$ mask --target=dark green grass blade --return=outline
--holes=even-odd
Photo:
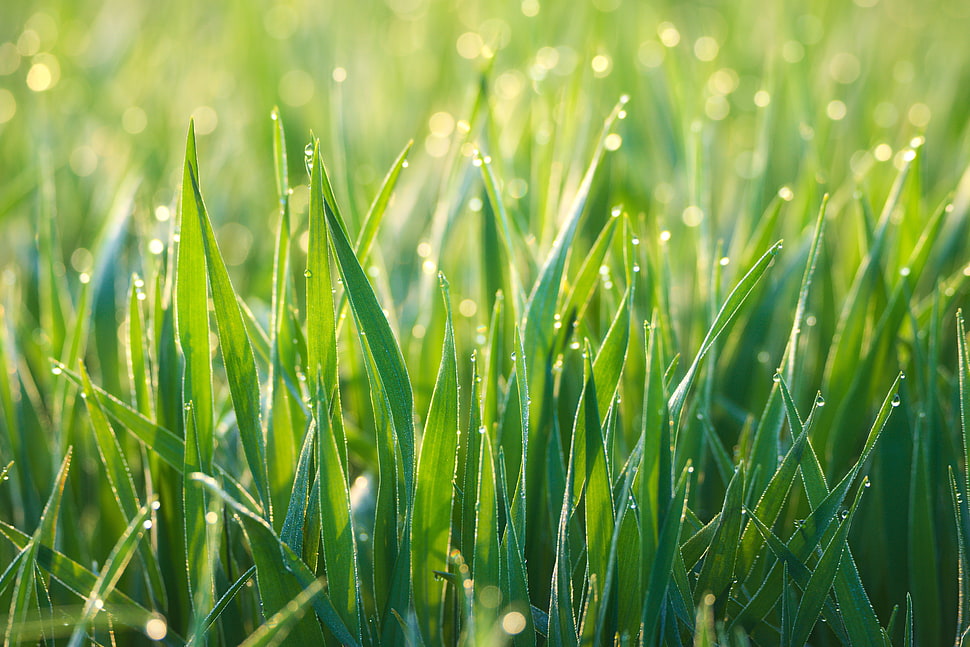
[[[194,122],[190,122],[186,145],[185,163],[182,180],[181,213],[181,228],[179,239],[175,285],[175,302],[178,339],[184,362],[182,393],[184,402],[192,402],[196,413],[196,433],[199,440],[201,468],[210,472],[213,458],[214,444],[212,413],[213,403],[210,355],[208,304],[209,296],[205,270],[206,262],[202,230],[197,224],[202,217],[199,198],[195,188],[199,178],[194,127]]]
[[[405,491],[402,503],[409,509],[413,494],[414,480],[414,435],[412,415],[413,401],[410,381],[400,348],[371,286],[350,245],[342,226],[329,203],[325,203],[325,211],[332,245],[357,326],[361,333],[361,342],[371,349],[376,370],[373,376],[377,381],[371,387],[382,393],[388,404],[394,433],[402,454],[401,472],[403,476]]]
[[[289,503],[280,533],[280,539],[289,546],[296,554],[303,555],[304,531],[309,500],[311,467],[314,453],[314,435],[310,429],[305,435],[295,472]]]
[[[795,614],[793,622],[791,645],[802,645],[806,642],[819,616],[838,573],[840,563],[847,548],[848,532],[864,488],[860,488],[855,500],[848,514],[841,522],[836,532],[823,552],[808,582]]]
[[[226,590],[207,615],[200,625],[200,634],[204,636],[208,633],[212,626],[220,617],[239,592],[251,579],[255,574],[257,567],[253,566],[248,569]]]
[[[655,557],[649,564],[649,573],[646,577],[646,587],[642,615],[642,639],[645,644],[654,644],[661,619],[661,611],[668,589],[676,554],[679,550],[679,539],[686,509],[689,484],[689,472],[685,469],[679,480],[660,527]],[[643,562],[642,567],[647,569],[647,562]]]
[[[694,601],[696,605],[702,601],[705,594],[712,593],[717,599],[717,607],[723,607],[728,589],[732,582],[742,528],[742,514],[745,473],[742,465],[735,473],[728,486],[719,516],[720,520],[706,555],[694,589]]]
[[[458,436],[458,416],[459,408],[457,362],[448,283],[442,274],[438,275],[446,313],[444,342],[439,370],[427,417],[419,455],[412,526],[412,542],[411,583],[413,590],[415,610],[422,635],[428,644],[437,644],[442,640],[441,631],[443,599],[443,583],[435,577],[434,571],[447,571]]]

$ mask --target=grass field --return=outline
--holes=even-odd
[[[970,632],[970,420],[970,362],[963,314],[970,287],[970,5],[960,0],[825,0],[809,3],[472,2],[427,0],[241,3],[12,1],[0,5],[0,629],[5,644],[336,645],[959,645]]]

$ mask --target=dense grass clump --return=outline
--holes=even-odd
[[[398,1],[347,9],[274,5],[263,14],[175,5],[181,22],[159,32],[153,7],[85,23],[87,5],[0,10],[0,72],[18,85],[0,89],[0,270],[0,534],[0,618],[5,644],[93,644],[604,645],[929,645],[959,643],[970,631],[969,362],[963,312],[970,286],[967,71],[950,60],[969,55],[962,4],[941,2],[932,24],[905,1],[823,3],[801,16],[756,4],[642,6],[604,0],[569,9],[527,1],[485,16],[472,5]],[[200,41],[198,24],[220,20],[229,33],[218,43]]]

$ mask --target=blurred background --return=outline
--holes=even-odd
[[[426,411],[441,339],[435,274],[440,267],[451,282],[464,384],[470,351],[483,344],[495,289],[482,254],[482,214],[491,208],[472,160],[478,150],[490,157],[506,207],[527,245],[520,271],[530,285],[592,154],[603,119],[622,96],[630,97],[612,135],[576,248],[586,251],[614,206],[622,205],[640,235],[661,241],[669,268],[671,324],[687,358],[696,351],[716,304],[756,256],[779,237],[791,243],[765,297],[719,356],[717,431],[732,448],[747,415],[760,413],[789,330],[791,310],[821,194],[832,193],[817,293],[812,296],[798,392],[801,402],[815,397],[840,311],[862,257],[875,215],[899,170],[919,150],[916,185],[892,222],[900,225],[883,272],[895,284],[928,217],[951,193],[957,196],[937,253],[914,285],[922,325],[939,278],[948,277],[942,333],[941,442],[931,445],[929,502],[941,549],[923,562],[907,550],[908,518],[891,507],[909,498],[910,437],[918,413],[914,407],[886,435],[900,452],[879,459],[878,498],[860,527],[890,539],[861,552],[860,569],[884,623],[893,605],[904,603],[908,580],[885,566],[908,564],[909,573],[940,569],[939,605],[921,597],[922,625],[953,627],[955,544],[944,470],[958,446],[952,370],[955,360],[951,311],[965,296],[970,180],[970,3],[965,0],[821,0],[810,2],[637,2],[633,0],[467,2],[452,0],[196,2],[0,0],[0,314],[7,310],[0,336],[14,337],[40,388],[26,379],[22,397],[41,399],[50,385],[47,358],[61,354],[48,337],[66,338],[44,322],[44,284],[61,286],[54,309],[72,310],[85,283],[97,282],[89,358],[96,382],[124,395],[117,344],[131,271],[149,279],[161,274],[175,230],[186,130],[195,119],[203,194],[235,286],[261,322],[267,319],[279,206],[273,165],[271,112],[277,105],[286,127],[295,247],[292,268],[301,274],[306,241],[305,146],[316,135],[349,228],[355,233],[392,162],[411,139],[415,143],[366,268],[396,329],[412,373],[418,416]],[[906,340],[880,355],[882,363],[842,419],[861,439],[892,375],[920,352],[915,320],[900,325]],[[588,313],[592,334],[604,331],[623,293],[604,268],[601,288]],[[722,494],[710,484],[696,512],[706,519]],[[655,304],[640,294],[634,321],[648,319]],[[37,497],[46,492],[51,467],[37,467]],[[352,448],[357,466],[368,465],[366,441]],[[757,226],[773,207],[780,216],[764,233]],[[834,411],[844,393],[825,392]],[[637,412],[638,394],[623,406]]]

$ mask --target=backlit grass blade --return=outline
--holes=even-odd
[[[413,140],[409,140],[392,164],[384,178],[376,196],[370,206],[355,244],[355,251],[359,259],[363,260],[368,257],[390,200],[402,171],[407,165],[407,158],[413,146]]]
[[[331,420],[340,415],[339,410],[331,416],[324,388],[320,390],[321,398],[315,412],[316,450],[318,513],[322,539],[323,558],[326,568],[329,590],[334,606],[348,628],[357,639],[361,640],[361,613],[357,547],[351,513],[350,494],[343,465],[342,449],[338,444],[338,435],[332,430]]]
[[[145,323],[141,304],[146,298],[144,290],[144,282],[138,275],[134,273],[128,301],[128,338],[127,351],[128,371],[135,403],[138,410],[145,415],[151,415],[153,396],[147,356],[145,348],[146,344]]]
[[[236,579],[226,590],[200,625],[200,634],[204,636],[208,633],[213,624],[217,621],[242,588],[250,581],[255,574],[256,567],[252,566]]]
[[[519,557],[524,560],[524,543],[526,536],[528,506],[527,479],[531,398],[529,392],[528,359],[519,327],[516,326],[513,333],[514,353],[513,361],[515,373],[515,394],[518,400],[519,422],[520,433],[511,443],[503,439],[502,448],[505,453],[505,464],[509,467],[508,457],[512,452],[516,453],[513,476],[519,474],[515,484],[508,487],[513,497],[509,519],[514,526],[523,552]]]
[[[461,503],[458,513],[458,535],[456,543],[466,564],[473,567],[474,555],[478,483],[480,475],[481,447],[484,435],[484,427],[481,419],[480,378],[477,352],[472,353],[472,374],[468,423],[459,441],[459,452],[458,457],[460,462],[457,468],[456,484],[461,494]]]
[[[428,644],[437,644],[442,640],[441,633],[443,595],[443,583],[434,576],[434,571],[447,571],[458,436],[458,374],[448,281],[439,273],[439,280],[446,313],[444,343],[439,371],[425,425],[419,457],[413,509],[411,579],[415,608],[421,633]]]
[[[98,576],[72,559],[44,544],[38,544],[36,550],[36,564],[71,592],[83,600],[94,587]],[[118,589],[111,590],[106,599],[107,606],[137,610],[141,618],[150,618],[155,615]],[[0,520],[0,532],[22,553],[33,545],[30,536],[5,523]],[[185,643],[170,627],[167,634],[179,644]]]
[[[483,157],[479,151],[474,163],[481,168],[484,188],[493,212],[497,217],[497,228],[505,255],[505,262],[501,267],[501,271],[509,273],[509,282],[512,292],[512,301],[513,315],[517,320],[523,311],[525,298],[523,283],[518,270],[519,265],[518,260],[517,245],[520,241],[520,236],[513,238],[511,222],[504,203],[492,166],[490,158]]]
[[[289,546],[297,554],[303,555],[304,529],[308,504],[310,485],[311,465],[314,454],[314,435],[311,430],[305,436],[296,468],[289,503],[280,533],[281,540]]]
[[[664,386],[664,371],[658,326],[658,318],[655,311],[652,323],[645,326],[645,379],[641,433],[643,452],[638,472],[640,515],[640,558],[642,564],[651,564],[655,557],[662,516],[670,497],[671,481],[669,428],[667,414],[667,398]],[[645,587],[647,583],[643,581],[641,586]]]
[[[198,173],[194,122],[190,122],[186,144],[185,163],[182,177],[181,222],[177,259],[177,275],[175,281],[175,303],[178,341],[184,361],[182,388],[183,402],[192,402],[196,413],[196,434],[198,438],[200,467],[206,471],[211,470],[215,442],[212,417],[213,402],[209,331],[208,303],[209,295],[205,269],[206,257],[202,228],[198,226],[201,200],[197,195]]]
[[[794,617],[791,644],[796,645],[803,645],[807,640],[817,620],[838,572],[840,563],[847,546],[848,532],[864,488],[860,488],[855,501],[824,550],[808,582]]]
[[[181,230],[184,241],[187,230],[197,226],[202,243],[203,252],[219,335],[219,347],[222,355],[236,420],[246,459],[268,519],[273,519],[265,444],[260,416],[260,386],[253,349],[222,254],[219,250],[198,184],[198,165],[193,155],[192,164],[187,164],[187,174],[194,195],[196,221],[185,217],[184,210]],[[211,454],[207,460],[205,449],[202,454],[204,468],[211,468]],[[204,435],[199,435],[202,442],[209,442]],[[193,400],[196,406],[203,406],[197,401]]]
[[[15,645],[20,643],[20,627],[25,620],[34,598],[35,584],[35,566],[40,545],[55,545],[57,518],[60,511],[66,479],[71,464],[72,452],[70,447],[59,468],[51,493],[43,510],[37,528],[25,546],[19,548],[25,552],[17,572],[16,581],[11,600],[4,638],[5,645]]]
[[[84,639],[84,634],[96,615],[105,607],[105,599],[114,588],[134,554],[147,529],[151,527],[151,507],[147,505],[140,508],[130,521],[127,527],[109,554],[94,585],[88,594],[81,618],[76,622],[73,633],[68,643],[69,647],[79,647]]]
[[[317,579],[307,587],[265,622],[242,643],[240,647],[274,647],[281,644],[288,638],[296,623],[303,619],[306,611],[311,605],[315,597],[324,590],[324,579]]]
[[[94,429],[97,447],[113,494],[125,519],[130,521],[137,515],[141,505],[129,467],[117,438],[111,429],[106,416],[97,398],[83,363],[78,367],[82,378],[84,400]],[[158,563],[153,552],[149,546],[141,546],[140,553],[143,561],[145,572],[154,600],[158,601],[166,598],[163,580]]]
[[[670,500],[659,529],[657,548],[653,559],[649,562],[643,561],[642,566],[645,570],[646,585],[642,613],[642,628],[641,639],[644,644],[652,644],[656,641],[658,630],[661,624],[662,608],[667,595],[676,553],[679,552],[680,543],[679,539],[687,504],[690,468],[686,468],[680,477],[673,496]]]
[[[192,401],[185,404],[184,418],[185,440],[184,462],[181,470],[182,484],[184,534],[186,555],[186,572],[188,584],[193,626],[198,627],[204,615],[208,613],[208,605],[215,595],[210,570],[214,555],[209,555],[209,545],[206,539],[206,517],[208,510],[206,491],[192,481],[191,475],[200,471],[202,462],[194,407]]]
[[[495,461],[487,429],[480,445],[480,466],[476,486],[476,520],[472,569],[475,593],[474,618],[476,633],[487,631],[497,617],[497,613],[493,606],[483,604],[485,590],[498,591],[500,582],[500,552],[496,485],[498,477],[495,467]]]
[[[593,373],[597,387],[597,407],[602,416],[606,415],[615,402],[620,382],[621,374],[625,365],[630,335],[630,319],[634,296],[633,284],[628,288],[616,313],[593,363]]]
[[[264,613],[271,616],[282,609],[305,588],[316,579],[310,570],[278,537],[266,521],[230,496],[210,477],[197,473],[192,477],[214,495],[223,500],[235,513],[245,530],[255,562],[257,582]],[[359,644],[340,619],[326,594],[321,593],[312,600],[317,616],[339,641],[345,644],[355,646]],[[305,617],[297,622],[291,633],[294,644],[322,644],[323,636],[318,623],[311,617]]]
[[[777,254],[783,248],[780,240],[766,252],[762,256],[738,283],[729,295],[714,319],[693,361],[686,374],[669,398],[668,404],[674,432],[677,431],[687,396],[702,361],[719,336],[735,317],[743,306]]]

